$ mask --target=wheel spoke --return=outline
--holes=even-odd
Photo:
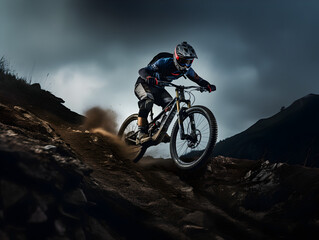
[[[178,149],[178,150],[183,149],[183,148],[186,143],[186,142],[185,140],[183,144],[181,144],[181,145]]]

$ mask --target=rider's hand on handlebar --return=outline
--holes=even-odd
[[[216,90],[216,86],[212,84],[211,84],[207,81],[206,80],[202,80],[200,83],[200,86],[204,87],[206,91],[207,90],[209,92],[215,91]]]
[[[150,85],[159,85],[159,80],[158,82],[157,78],[149,76],[146,78],[146,82]]]
[[[146,82],[151,85],[161,86],[162,87],[167,86],[170,84],[167,82],[163,81],[159,81],[157,78],[149,76],[149,78],[148,76]]]
[[[211,92],[216,90],[216,86],[212,84],[208,84],[206,87],[207,91]]]

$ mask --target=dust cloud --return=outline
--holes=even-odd
[[[120,137],[105,130],[101,128],[96,128],[91,130],[92,133],[98,134],[103,137],[103,140],[107,142],[107,143],[110,147],[113,154],[117,159],[124,160],[132,160],[132,158],[140,148],[136,146],[131,146],[127,145],[124,141],[122,141]]]
[[[117,114],[112,110],[108,109],[104,110],[98,107],[94,107],[86,111],[85,115],[86,119],[83,126],[86,129],[91,130],[96,128],[100,128],[104,130],[113,134],[116,134],[118,125],[116,121],[117,117]]]
[[[118,124],[116,122],[117,116],[114,111],[108,109],[104,110],[98,107],[94,107],[85,112],[86,118],[83,127],[88,130],[92,133],[97,134],[102,137],[103,141],[109,146],[113,154],[117,159],[126,160],[131,160],[134,155],[138,150],[139,152],[139,147],[135,146],[130,146],[125,143],[117,134],[117,128]]]

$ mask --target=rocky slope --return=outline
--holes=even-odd
[[[269,118],[260,120],[252,126],[243,132],[218,143],[215,149],[215,155],[221,155],[230,157],[252,159],[267,159],[272,162],[286,162],[290,164],[298,164],[313,167],[319,167],[319,111],[319,95],[310,94],[296,101],[287,108],[283,108],[280,112]]]
[[[9,96],[0,93],[0,239],[219,239],[317,239],[319,232],[319,214],[318,210],[319,190],[319,170],[265,161],[240,160],[218,156],[211,161],[203,176],[189,177],[178,171],[169,159],[144,158],[137,164],[131,163],[123,152],[125,146],[120,144],[114,135],[88,132],[79,122],[83,117],[65,108],[58,99],[52,100],[49,94],[44,92],[38,93],[42,101],[22,101],[21,95]],[[49,109],[41,109],[42,104],[55,101]]]
[[[124,159],[116,158],[109,138],[63,125],[56,126],[37,117],[29,111],[17,106],[11,107],[0,104],[0,193],[0,239],[195,239],[283,239],[318,236],[318,192],[319,174],[318,170],[266,162],[259,162],[218,157],[211,161],[203,178],[190,179],[180,174],[169,159],[143,158],[139,164],[133,164]]]

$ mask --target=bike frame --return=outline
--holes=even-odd
[[[164,137],[177,111],[178,122],[180,130],[180,139],[185,140],[198,141],[194,137],[196,138],[196,134],[186,135],[184,132],[184,128],[183,124],[184,114],[186,110],[191,107],[191,102],[185,98],[184,92],[185,88],[189,88],[191,87],[178,86],[170,83],[170,85],[174,86],[175,88],[176,97],[153,119],[153,110],[150,114],[151,118],[151,122],[149,124],[150,135],[157,121],[167,113],[166,118],[162,121],[160,126],[156,133],[152,137],[152,141],[148,144],[152,145],[156,145],[160,143]],[[196,130],[195,123],[192,115],[190,117],[191,126],[193,134]],[[181,109],[181,103],[187,103],[187,108],[183,107]]]

